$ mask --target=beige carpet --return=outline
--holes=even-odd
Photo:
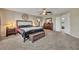
[[[37,42],[32,43],[28,40],[24,43],[22,38],[19,34],[10,36],[6,38],[4,38],[4,39],[0,41],[0,49],[5,50],[68,50],[75,49],[79,49],[79,39],[77,38],[75,38],[66,34],[57,32],[49,31],[47,29],[46,34],[46,36],[41,39],[36,41]]]

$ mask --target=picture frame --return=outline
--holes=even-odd
[[[23,14],[22,17],[23,20],[28,20],[28,15],[27,14]]]

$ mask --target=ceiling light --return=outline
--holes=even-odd
[[[51,11],[48,11],[45,7],[40,15],[48,15],[52,13]]]
[[[41,14],[46,15],[48,14],[44,12],[44,13]]]
[[[45,13],[41,13],[44,15],[45,15]]]
[[[43,9],[43,12],[47,12],[47,10],[45,9]]]
[[[65,19],[63,18],[62,18],[63,20]]]

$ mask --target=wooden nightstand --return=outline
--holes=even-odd
[[[15,28],[6,28],[6,36],[12,35],[17,33]]]

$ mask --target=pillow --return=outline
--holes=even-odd
[[[33,26],[31,25],[23,25],[19,26],[19,28],[31,27]]]

